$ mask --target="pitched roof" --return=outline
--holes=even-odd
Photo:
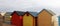
[[[2,16],[1,13],[0,16]]]
[[[26,12],[19,11],[14,11],[12,14],[12,16],[14,12],[16,12],[19,16],[24,14]]]
[[[28,12],[35,17],[37,17],[38,13],[36,12]]]
[[[22,11],[14,11],[13,14],[15,12],[19,15],[24,15],[26,13]],[[37,12],[28,12],[35,17],[37,16]]]
[[[5,15],[11,15],[13,13],[11,12],[6,12]]]
[[[29,14],[33,16],[33,17],[37,17],[37,14],[39,13],[35,12],[27,12],[29,11],[25,12],[25,14]]]
[[[47,9],[43,9],[40,13],[45,10],[47,12],[53,16],[54,15],[56,14],[52,11]]]

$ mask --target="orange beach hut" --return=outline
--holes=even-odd
[[[51,11],[52,10],[43,9],[38,15],[37,22],[37,26],[52,26],[52,16],[54,16],[56,14]]]

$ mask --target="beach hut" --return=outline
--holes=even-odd
[[[38,15],[37,22],[37,26],[52,26],[52,16],[54,16],[56,14],[51,11],[52,10],[43,9]]]
[[[60,26],[60,14],[58,17],[58,26]]]
[[[11,16],[12,12],[6,12],[4,15],[4,23],[11,24],[10,21],[11,23]]]
[[[23,26],[23,18],[22,20],[24,12],[20,11],[14,11],[12,14],[11,23],[12,25],[19,26]]]
[[[3,17],[0,13],[0,26],[4,25],[3,24]]]
[[[25,14],[23,16],[23,26],[35,26],[36,24],[36,19],[37,13],[35,12],[25,12]]]

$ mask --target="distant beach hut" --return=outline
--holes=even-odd
[[[4,15],[4,23],[11,24],[10,21],[11,23],[11,16],[12,12],[6,12]]]
[[[3,17],[0,13],[0,26],[4,25],[3,24]]]
[[[60,16],[58,16],[58,26],[60,26]]]

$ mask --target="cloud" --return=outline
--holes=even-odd
[[[12,11],[16,10],[21,11],[33,11],[38,12],[42,10],[44,8],[49,9],[53,11],[58,14],[60,13],[59,11],[60,9],[60,0],[0,0],[0,11],[3,11],[1,10],[5,11]],[[2,8],[3,9],[1,9],[1,8]]]

